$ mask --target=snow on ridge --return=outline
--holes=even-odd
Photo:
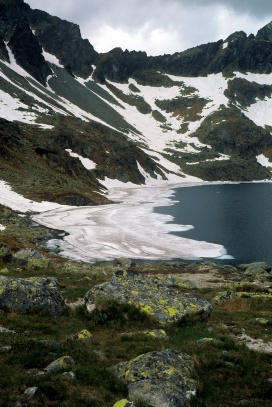
[[[96,168],[97,164],[93,161],[88,158],[85,158],[81,156],[76,153],[75,153],[71,151],[73,150],[69,149],[64,150],[67,151],[71,157],[74,157],[79,159],[84,167],[88,170],[91,170]]]

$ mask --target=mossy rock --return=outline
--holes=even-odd
[[[20,264],[32,269],[47,269],[52,267],[52,262],[51,264],[50,259],[43,255],[38,251],[34,249],[28,248],[19,251],[14,254],[14,259]]]
[[[59,285],[56,279],[32,277],[27,279],[7,277],[5,276],[0,276],[0,309],[9,312],[13,312],[25,314],[35,314],[39,313],[43,315],[58,316],[62,315],[66,308],[64,300],[61,294]]]
[[[93,336],[88,330],[84,329],[83,330],[71,336],[71,340],[76,341],[92,342],[96,341],[95,340]]]
[[[190,293],[184,293],[155,279],[137,273],[120,270],[115,272],[112,282],[105,282],[94,287],[85,295],[85,303],[87,310],[94,310],[99,303],[108,300],[114,300],[120,303],[126,303],[137,307],[142,311],[158,320],[162,324],[180,323],[186,321],[202,320],[210,315],[212,308],[209,302]]]
[[[116,403],[115,403],[113,407],[135,407],[134,403],[133,402],[129,402],[127,399],[124,399],[120,400]]]
[[[241,264],[240,267],[243,271],[244,269],[244,274],[247,276],[257,277],[258,279],[258,276],[268,277],[271,275],[272,277],[272,274],[270,274],[271,270],[271,266],[268,263],[264,262],[256,262],[252,263],[246,264]]]
[[[134,336],[135,335],[142,335],[146,336],[151,337],[154,339],[161,339],[165,340],[168,339],[168,336],[164,329],[155,329],[153,330],[148,330],[133,332],[126,332],[121,334],[121,337],[124,338],[129,338]]]
[[[75,365],[75,362],[73,358],[69,356],[64,356],[54,361],[45,368],[44,370],[48,372],[55,372],[60,371],[65,369],[69,369]]]
[[[152,406],[175,407],[182,407],[192,395],[196,393],[196,381],[192,378],[195,373],[194,368],[194,361],[192,357],[180,351],[168,349],[167,351],[156,351],[147,353],[139,356],[127,362],[120,363],[113,367],[113,371],[119,379],[125,382],[128,386],[128,395],[129,399],[140,399]]]

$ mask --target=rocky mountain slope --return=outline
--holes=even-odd
[[[88,205],[107,201],[103,195],[108,179],[142,184],[159,181],[180,182],[186,179],[244,181],[271,179],[272,142],[271,135],[272,117],[270,113],[272,99],[272,23],[259,30],[256,36],[238,32],[223,40],[203,45],[172,55],[150,57],[144,52],[129,51],[116,48],[105,54],[98,54],[88,40],[82,39],[78,26],[38,10],[33,10],[22,0],[0,0],[0,169],[1,179],[9,183],[15,190],[31,199],[45,199],[55,202],[76,205]]]

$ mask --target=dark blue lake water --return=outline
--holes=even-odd
[[[173,232],[173,234],[196,240],[220,244],[224,246],[228,254],[234,257],[234,260],[221,260],[222,262],[232,264],[247,263],[257,261],[265,261],[272,264],[272,183],[244,183],[240,184],[207,185],[192,187],[179,188],[175,190],[175,195],[173,199],[179,201],[172,206],[155,208],[155,212],[169,214],[174,217],[173,223],[191,225],[195,227],[189,231],[181,232]]]

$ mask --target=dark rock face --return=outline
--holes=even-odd
[[[94,73],[94,77],[99,81],[103,83],[107,78],[111,81],[120,82],[126,82],[128,78],[137,72],[145,70],[148,66],[148,58],[146,52],[138,52],[134,51],[130,52],[127,50],[124,51],[120,48],[115,48],[109,52],[104,54],[99,55],[96,61],[97,68]]]
[[[37,39],[34,35],[29,27],[28,23],[26,19],[18,20],[12,36],[9,42],[9,45],[16,59],[16,62],[42,84],[46,86],[46,78],[52,73],[42,54],[42,49]]]
[[[82,40],[80,30],[78,25],[68,22],[57,17],[51,16],[45,12],[38,10],[33,10],[29,9],[27,16],[32,29],[34,30],[37,38],[44,49],[46,51],[56,56],[65,67],[69,73],[86,78],[91,74],[93,70],[91,65],[94,64],[97,54],[93,47],[88,40]]]
[[[24,15],[25,8],[27,7],[22,0],[17,1],[13,0],[3,0],[0,5],[0,35],[2,36],[3,40],[7,42],[13,53],[17,63],[31,75],[45,86],[47,76],[52,73],[42,54],[42,49],[37,39],[30,29],[28,21]],[[8,55],[2,41],[2,46],[0,46],[0,53],[4,56],[4,60],[8,60]]]
[[[9,57],[6,47],[3,37],[0,37],[0,59],[5,61],[8,62],[9,62]]]
[[[113,50],[106,54],[104,54],[97,59],[97,69],[95,72],[96,79],[102,82],[106,79],[114,81],[124,82],[131,76],[139,74],[147,70],[157,71],[158,70],[172,74],[184,76],[203,76],[214,73],[222,72],[227,74],[237,70],[261,73],[272,73],[272,26],[271,23],[258,32],[257,36],[251,35],[247,36],[244,32],[237,32],[228,37],[225,42],[226,46],[223,47],[223,40],[198,46],[179,53],[168,55],[149,57],[144,53],[123,51],[119,48]]]

